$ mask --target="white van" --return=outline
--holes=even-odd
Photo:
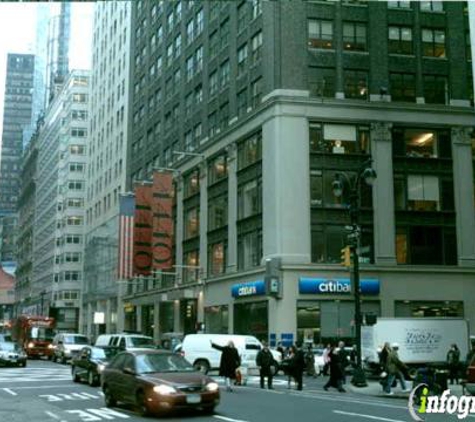
[[[219,368],[221,353],[220,351],[211,347],[211,341],[220,346],[226,346],[229,341],[233,341],[241,358],[241,365],[246,368],[256,368],[256,358],[258,351],[262,349],[262,345],[258,339],[252,336],[244,335],[208,334],[190,334],[185,337],[181,345],[181,352],[186,359],[197,369],[205,373],[211,369],[215,369]],[[280,366],[281,360],[281,356],[279,352],[272,350],[271,351],[275,359]]]

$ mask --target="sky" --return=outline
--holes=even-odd
[[[36,7],[37,3],[31,2],[26,3],[0,2],[0,134],[2,133],[3,121],[3,110],[6,67],[7,53],[34,53],[36,24]],[[88,2],[72,3],[71,14],[70,63],[70,69],[90,69],[91,56],[90,52],[92,39],[92,31],[93,3]]]

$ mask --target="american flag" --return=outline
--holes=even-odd
[[[119,205],[120,210],[119,217],[119,245],[118,268],[118,279],[121,280],[133,278],[133,241],[134,223],[135,201],[135,197],[131,194],[126,195],[121,195]]]

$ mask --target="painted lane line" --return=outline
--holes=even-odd
[[[396,419],[385,418],[383,417],[379,417],[371,415],[361,414],[349,412],[334,410],[333,413],[349,416],[354,417],[359,417],[374,420],[376,420],[388,422],[407,422],[402,420]]]
[[[213,417],[219,419],[230,422],[249,422],[247,421],[242,420],[238,419],[235,419],[218,415],[214,415]]]
[[[52,418],[56,420],[59,420],[61,422],[67,422],[66,420],[62,420],[59,416],[50,411],[45,411],[46,414]]]
[[[3,388],[4,391],[14,396],[15,396],[19,395],[10,389],[8,388]]]
[[[81,385],[52,385],[48,386],[17,386],[19,387],[13,386],[9,388],[12,390],[31,389],[62,389],[67,387],[70,388],[81,388]]]

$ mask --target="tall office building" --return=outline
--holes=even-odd
[[[3,228],[0,257],[0,261],[6,270],[11,273],[15,272],[15,259],[17,214],[16,210],[20,187],[19,175],[23,145],[23,138],[24,130],[30,127],[32,111],[32,97],[34,66],[34,56],[29,54],[8,54],[5,91],[2,142],[2,151],[0,165],[0,224]]]
[[[347,244],[349,190],[369,158],[378,176],[372,188],[361,185],[358,194],[363,312],[384,316],[461,316],[475,322],[475,310],[470,298],[475,294],[475,224],[472,137],[474,119],[468,21],[465,2],[347,1],[270,2],[257,0],[246,2],[219,1],[133,2],[130,159],[131,181],[150,178],[154,167],[176,167],[181,177],[176,177],[175,258],[178,276],[171,287],[136,280],[137,290],[124,298],[128,329],[147,331],[153,324],[156,337],[168,331],[193,332],[203,321],[208,332],[251,333],[271,341],[305,339],[319,343],[336,337],[352,339],[354,307],[348,274],[340,262],[341,249]],[[173,153],[193,151],[195,155]]]
[[[36,306],[36,311],[57,318],[57,329],[78,331],[80,297],[83,269],[83,246],[86,163],[86,153],[88,134],[88,111],[89,71],[72,71],[50,105],[37,140],[38,153],[37,162],[36,207],[33,231],[33,282],[31,288],[30,306]]]
[[[119,195],[124,193],[126,177],[127,133],[129,98],[129,71],[131,2],[99,2],[95,4],[93,39],[92,71],[90,89],[90,143],[88,149],[88,157],[85,250],[83,301],[83,329],[86,334],[94,336],[105,331],[114,333],[117,329],[117,307],[118,286],[117,277],[118,255],[118,231]],[[104,324],[94,325],[94,316],[96,312],[104,315]]]
[[[45,105],[49,105],[56,94],[56,92],[65,80],[69,72],[69,44],[71,28],[71,3],[67,2],[63,2],[58,4],[50,5],[50,16],[48,28],[47,60],[46,67]]]

